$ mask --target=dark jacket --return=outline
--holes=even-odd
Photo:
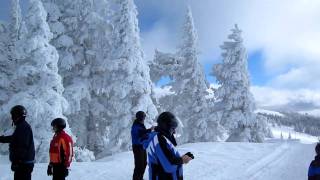
[[[24,120],[20,120],[16,125],[16,128],[14,132],[11,136],[1,136],[0,138],[0,142],[3,143],[9,143],[9,158],[12,163],[33,163],[35,158],[35,150],[32,130],[29,124]]]
[[[308,180],[320,180],[320,155],[318,155],[314,158],[316,159],[312,161],[309,167],[308,176]]]
[[[147,150],[149,170],[149,180],[183,180],[183,171],[182,166],[183,162],[181,157],[179,153],[175,147],[177,145],[174,137],[167,134],[163,132],[156,128],[155,131],[150,134],[147,140],[144,141],[143,145]]]
[[[145,125],[137,120],[135,120],[132,126],[131,130],[132,144],[133,146],[136,145],[142,146],[142,142],[145,138],[146,140],[148,136],[149,135],[147,134],[151,132],[151,129],[146,129]]]

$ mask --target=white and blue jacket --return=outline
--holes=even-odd
[[[183,180],[183,171],[182,166],[183,162],[181,157],[179,153],[175,148],[176,144],[173,136],[169,138],[164,135],[163,133],[155,131],[155,132],[150,133],[148,139],[143,142],[144,147],[147,152],[149,171],[149,180]]]

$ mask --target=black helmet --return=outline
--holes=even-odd
[[[171,135],[173,134],[178,125],[178,122],[175,116],[170,112],[164,112],[160,114],[157,120],[158,126],[161,130],[170,134]]]
[[[12,116],[19,117],[26,117],[27,115],[27,111],[25,107],[21,105],[17,105],[13,107],[10,112]]]
[[[318,143],[317,144],[315,148],[316,154],[319,155],[320,155],[320,142]]]
[[[64,130],[62,129],[66,128],[66,121],[64,119],[60,118],[58,118],[54,119],[51,123],[52,128],[53,127],[56,127],[60,130]]]
[[[136,119],[139,121],[143,121],[145,119],[146,115],[146,113],[142,111],[138,111],[136,114]]]

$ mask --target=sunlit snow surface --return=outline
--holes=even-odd
[[[316,142],[318,138],[299,133],[294,133],[292,129],[287,127],[272,128],[275,138],[268,140],[264,143],[257,144],[253,143],[227,143],[221,142],[186,144],[179,147],[181,154],[190,151],[194,154],[195,159],[188,164],[184,166],[184,176],[186,180],[279,180],[302,180],[307,178],[307,170],[310,162],[313,158],[314,154],[314,144],[309,144]],[[96,162],[86,163],[73,163],[69,178],[69,180],[106,180],[110,179],[117,180],[130,180],[133,169],[133,157],[132,152],[124,152],[100,160]],[[0,180],[12,180],[12,175],[10,172],[10,166],[6,157],[0,157]],[[33,180],[49,180],[50,178],[46,176],[46,172],[47,164],[36,164],[33,176]],[[296,140],[286,141],[290,131],[292,138],[300,138],[302,143]],[[279,140],[281,131],[285,140]]]

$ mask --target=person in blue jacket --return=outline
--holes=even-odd
[[[32,128],[26,120],[27,112],[26,108],[20,105],[15,105],[11,110],[11,117],[12,121],[15,126],[15,129],[12,135],[8,136],[0,136],[0,143],[9,143],[9,158],[11,162],[11,169],[14,173],[14,180],[31,180],[32,173],[34,165],[35,155],[35,149]]]
[[[146,116],[145,112],[139,110],[136,114],[136,119],[135,119],[131,129],[132,145],[132,151],[133,149],[135,168],[134,166],[133,180],[143,180],[143,176],[147,165],[147,157],[146,152],[142,145],[142,141],[148,137],[148,133],[150,133],[153,129],[153,127],[149,129],[146,129],[144,122]]]
[[[180,154],[175,147],[178,146],[174,137],[175,131],[178,125],[178,121],[172,113],[168,112],[164,112],[159,115],[157,122],[159,126],[155,127],[155,131],[150,133],[148,139],[143,142],[144,147],[147,151],[149,171],[149,180],[183,180],[183,174],[182,165],[188,163],[193,157],[192,153],[188,153],[182,156]]]
[[[308,176],[308,180],[320,180],[320,143],[317,143],[316,147],[315,148],[316,154],[315,158],[311,163],[309,167]]]

